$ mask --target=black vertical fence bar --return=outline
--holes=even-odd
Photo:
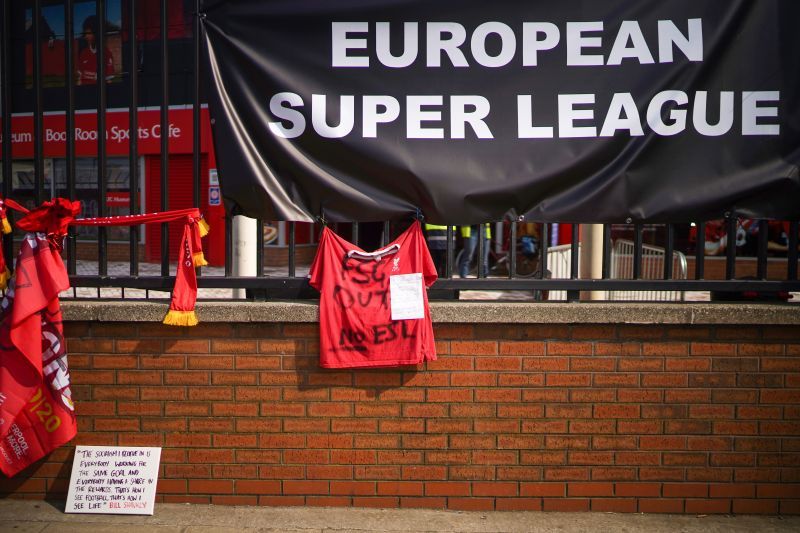
[[[517,255],[517,248],[516,244],[517,242],[518,224],[516,221],[512,220],[510,224],[509,260],[508,268],[509,270],[509,278],[513,278],[516,277]],[[482,264],[482,255],[479,255],[479,265]]]
[[[74,44],[74,9],[72,0],[67,0],[65,7],[65,75],[66,103],[65,116],[66,145],[65,160],[66,165],[65,169],[67,186],[67,195],[70,200],[76,199],[75,173],[76,169],[75,158],[75,139],[74,135],[75,125]],[[74,226],[70,226],[68,230],[67,245],[67,268],[70,275],[76,274],[77,268],[77,253],[76,230]]]
[[[357,222],[353,222],[351,228],[351,242],[357,246],[360,244],[358,244],[359,234],[359,223]]]
[[[547,223],[543,223],[541,231],[541,254],[540,265],[538,269],[538,278],[546,278],[548,269],[548,258],[549,236],[549,227]]]
[[[571,242],[570,249],[571,253],[570,262],[570,279],[578,279],[579,275],[579,260],[580,248],[579,244],[580,228],[579,224],[573,222],[571,233]],[[566,290],[566,301],[573,302],[580,300],[580,291],[574,290]]]
[[[580,251],[579,240],[579,234],[580,225],[576,223],[572,223],[571,248],[570,275],[570,279],[578,279],[579,275],[579,255]]]
[[[129,19],[128,38],[130,49],[129,61],[130,65],[129,76],[130,90],[129,113],[129,181],[130,215],[139,213],[139,178],[138,155],[138,57],[136,34],[137,30],[136,23],[136,13],[137,7],[136,0],[129,0]],[[141,226],[131,226],[129,235],[130,243],[130,272],[131,276],[137,276],[139,272],[138,238]]]
[[[448,223],[446,231],[446,243],[445,266],[445,279],[451,279],[452,277],[454,261],[454,227]]]
[[[41,0],[34,0],[32,15],[33,41],[32,45],[33,59],[33,78],[34,104],[33,108],[34,130],[34,159],[35,193],[37,206],[44,202],[44,164],[42,136],[43,132],[43,111],[41,61],[41,22],[42,18],[41,11]]]
[[[483,264],[483,256],[486,244],[484,241],[486,228],[486,224],[480,224],[476,227],[478,232],[477,239],[477,262],[478,266],[477,271],[478,278],[483,278],[487,276],[489,272],[485,272]],[[515,240],[511,246],[515,248]]]
[[[160,28],[161,52],[161,92],[160,125],[161,191],[161,211],[169,211],[169,182],[168,178],[169,166],[169,86],[168,22],[167,0],[161,0]],[[161,254],[162,258],[161,269],[161,275],[166,277],[169,273],[169,231],[167,222],[161,224]]]
[[[98,94],[97,131],[97,169],[98,191],[98,216],[103,217],[107,216],[107,205],[106,138],[105,134],[106,130],[106,67],[104,54],[106,38],[105,32],[106,28],[106,13],[104,0],[97,0],[96,4],[97,16],[97,35],[95,36],[98,53],[95,54],[97,63],[97,78],[96,83]],[[100,226],[98,230],[98,269],[99,275],[103,276],[107,274],[107,228]]]
[[[768,237],[768,222],[765,220],[759,220],[758,223],[757,258],[757,277],[760,279],[767,279],[767,259],[768,243],[767,245]]]
[[[632,261],[633,259],[633,279],[641,279],[643,250],[643,225],[637,222],[634,226],[634,251]]]
[[[611,231],[611,224],[603,224],[603,233],[602,256],[602,262],[601,275],[602,279],[610,279],[611,263],[612,242]]]
[[[787,279],[792,281],[798,279],[798,232],[800,228],[800,223],[797,221],[793,221],[789,223],[788,247],[787,260],[788,258],[787,273]]]
[[[730,280],[735,278],[736,262],[736,242],[737,220],[736,214],[731,214],[726,221],[727,242],[726,253],[726,279]]]
[[[387,246],[391,240],[391,221],[385,221],[383,225],[382,240],[382,246]]]
[[[695,266],[695,279],[699,280],[704,278],[705,247],[705,222],[696,223],[696,231]]]
[[[224,227],[225,235],[225,276],[228,277],[232,276],[232,267],[233,245],[233,236],[232,219],[229,214],[226,213],[224,218],[225,228]]]
[[[672,224],[666,224],[666,240],[664,256],[664,270],[663,277],[667,280],[672,279],[673,275],[673,268],[674,240],[675,236],[674,227]]]
[[[295,277],[296,273],[296,263],[295,259],[296,249],[296,222],[289,222],[289,237],[288,260],[288,277]]]
[[[2,78],[0,82],[0,99],[2,103],[2,169],[3,175],[2,188],[3,200],[11,196],[12,182],[12,119],[11,96],[11,73],[10,62],[11,58],[10,13],[10,5],[12,0],[3,0],[2,48],[0,52],[2,56]],[[7,264],[10,270],[13,265],[13,233],[6,238],[2,238],[4,255],[7,259]]]
[[[201,199],[201,154],[200,150],[201,140],[201,124],[200,77],[200,15],[199,0],[195,0],[194,4],[193,33],[193,147],[193,205],[199,208]],[[260,229],[263,224],[259,224]],[[262,245],[263,243],[263,233],[262,235]]]
[[[256,244],[257,248],[256,261],[257,276],[260,277],[264,276],[264,223],[260,218],[256,220],[257,233],[256,236]]]

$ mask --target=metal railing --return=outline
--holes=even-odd
[[[60,189],[50,178],[50,189],[72,198],[76,198],[76,110],[97,109],[97,131],[105,131],[109,98],[129,111],[129,131],[137,132],[140,105],[159,106],[161,132],[169,131],[170,103],[192,107],[192,189],[183,191],[197,207],[201,201],[201,121],[202,90],[200,70],[199,1],[195,0],[190,36],[179,48],[172,48],[167,0],[160,0],[158,39],[140,43],[136,15],[120,23],[121,63],[128,66],[112,90],[107,81],[105,60],[97,61],[96,84],[78,87],[75,75],[75,1],[67,0],[62,4],[64,11],[64,72],[62,85],[45,87],[42,63],[44,29],[42,1],[20,2],[2,1],[2,51],[0,55],[0,103],[2,107],[2,197],[15,197],[12,175],[12,114],[29,112],[33,118],[33,181],[29,200],[37,205],[49,197],[46,188],[43,116],[56,108],[64,114],[65,132],[64,150],[66,182]],[[704,223],[699,221],[693,257],[693,279],[687,279],[686,263],[651,259],[651,249],[643,240],[644,224],[627,224],[634,236],[624,252],[612,249],[612,225],[603,225],[602,276],[598,279],[578,279],[579,229],[574,224],[566,246],[551,247],[547,225],[542,225],[534,274],[519,271],[519,220],[506,221],[509,245],[503,251],[507,267],[501,276],[480,266],[476,278],[460,279],[453,275],[456,253],[453,228],[448,230],[445,275],[432,287],[431,298],[456,298],[462,290],[546,292],[563,291],[566,300],[579,300],[580,291],[634,292],[647,299],[658,299],[659,294],[688,291],[720,291],[735,295],[743,292],[771,295],[800,290],[798,278],[798,221],[790,221],[784,258],[768,260],[767,221],[758,221],[756,270],[751,279],[737,279],[737,246],[727,246],[722,279],[707,279]],[[66,247],[67,265],[75,296],[160,297],[172,287],[170,259],[171,243],[167,224],[161,225],[161,254],[155,270],[140,257],[140,231],[132,227],[128,234],[128,256],[124,273],[109,267],[109,239],[105,228],[100,228],[95,239],[96,257],[91,275],[79,271],[77,235],[71,230]],[[287,222],[285,271],[277,273],[266,267],[263,231],[257,231],[257,275],[249,278],[232,276],[233,235],[230,216],[225,216],[225,268],[203,270],[197,282],[201,290],[246,289],[250,298],[312,298],[317,295],[307,286],[304,261],[297,261],[296,222]],[[97,184],[92,193],[100,216],[107,215],[108,144],[104,135],[96,135]],[[128,168],[129,213],[141,212],[139,177],[141,162],[136,134],[129,135]],[[172,181],[167,134],[160,138],[160,201],[157,210],[169,210]],[[25,67],[14,69],[24,55],[18,48],[26,14],[31,13],[31,80],[26,81]],[[98,20],[96,50],[106,50],[106,1],[95,0],[95,14]],[[674,256],[676,224],[665,224],[662,257]],[[382,222],[382,244],[410,222]],[[142,65],[143,43],[159,60],[157,71]],[[726,220],[727,235],[737,234],[737,215],[731,212]],[[356,243],[363,241],[359,223],[349,226],[349,239]],[[134,15],[141,6],[136,0],[123,0],[123,12]],[[173,60],[172,54],[191,45],[191,61]],[[778,261],[784,273],[777,277],[768,275],[768,267]],[[13,256],[13,242],[5,239],[6,258]],[[172,97],[176,87],[188,87],[183,98]],[[185,68],[178,83],[170,83],[178,68]],[[477,257],[482,257],[484,241],[479,239]],[[626,271],[624,280],[619,269],[623,257]],[[267,221],[257,221],[260,229]]]

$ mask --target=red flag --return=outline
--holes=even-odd
[[[55,246],[43,233],[28,233],[22,243],[16,266],[15,275],[3,300],[0,327],[0,468],[7,476],[11,476],[73,438],[78,432],[71,395],[69,377],[58,294],[69,287],[69,278]]]

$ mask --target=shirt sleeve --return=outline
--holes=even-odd
[[[321,292],[324,267],[324,263],[325,251],[327,247],[329,229],[325,227],[321,235],[317,250],[309,271],[309,283],[312,287]]]
[[[426,288],[430,288],[438,278],[438,276],[435,265],[433,261],[418,222],[414,222],[417,226],[415,238],[416,243],[417,253],[420,259],[424,281]]]

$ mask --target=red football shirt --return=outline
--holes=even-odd
[[[390,245],[368,254],[327,228],[323,229],[318,249],[310,271],[310,285],[320,291],[320,365],[325,368],[370,367],[409,365],[436,359],[434,338],[425,287],[430,287],[438,278],[419,223],[415,222]],[[393,276],[402,276],[398,279],[415,281],[409,274],[421,274],[419,293],[424,316],[419,318],[392,320],[392,294]]]

